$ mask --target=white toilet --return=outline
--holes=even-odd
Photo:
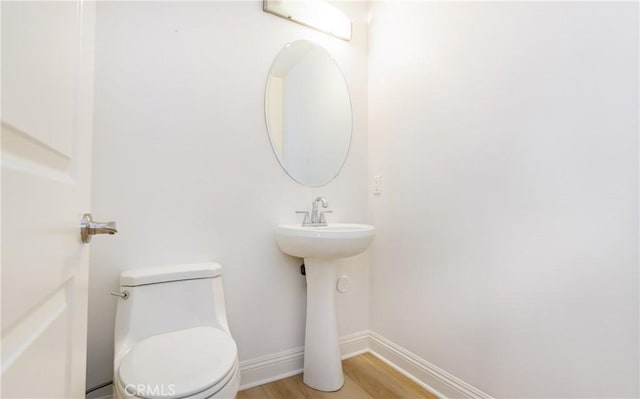
[[[116,398],[164,398],[235,398],[240,381],[237,348],[228,328],[221,277],[222,267],[216,263],[198,263],[129,270],[120,274],[120,291],[121,297],[118,301],[115,327],[114,390]]]

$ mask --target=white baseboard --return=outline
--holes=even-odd
[[[304,348],[300,347],[294,349],[273,354],[254,359],[247,360],[240,363],[241,381],[240,390],[248,389],[260,385],[302,373],[303,369],[303,360]],[[369,350],[369,331],[365,330],[339,338],[341,354],[343,359],[361,354]]]
[[[369,351],[369,341],[370,331],[365,330],[341,337],[339,340],[340,345],[341,357],[342,359],[346,359],[355,356],[365,353]]]
[[[301,373],[303,369],[303,348],[296,348],[294,349],[240,362],[241,384],[239,389],[243,390]]]
[[[466,399],[493,399],[491,396],[472,386],[376,333],[372,331],[367,330],[341,337],[339,340],[342,359],[352,357],[369,351],[398,371],[440,398],[445,399],[461,398]],[[291,376],[302,373],[304,348],[300,347],[294,349],[240,362],[241,381],[240,390],[244,390]],[[88,398],[99,399],[109,399],[113,397],[111,390],[113,386],[107,386],[100,390],[92,393]]]
[[[454,398],[475,399],[493,399],[491,396],[472,386],[372,331],[366,330],[339,338],[342,359],[344,359],[364,353],[370,352],[406,376],[442,399]],[[303,367],[303,347],[290,350],[245,361],[240,363],[241,379],[240,391],[298,374],[302,373]]]
[[[394,343],[374,332],[370,330],[369,335],[369,351],[406,376],[436,395],[441,398],[488,399],[492,399],[491,396],[465,382],[432,364]]]

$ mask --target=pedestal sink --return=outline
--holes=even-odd
[[[278,225],[275,230],[276,240],[280,248],[284,253],[304,259],[307,283],[307,305],[303,380],[306,385],[321,391],[335,391],[340,389],[344,383],[338,339],[335,304],[336,259],[356,255],[365,251],[373,238],[375,230],[374,226],[361,224],[340,224],[336,223],[321,227],[303,227],[299,225]]]

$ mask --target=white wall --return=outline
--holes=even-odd
[[[326,195],[333,211],[330,220],[367,222],[367,145],[366,6],[361,3],[340,3],[340,7],[354,20],[354,39],[348,43],[263,12],[262,1],[245,2],[147,3],[101,2],[97,7],[93,201],[92,211],[96,219],[117,219],[119,234],[92,240],[89,332],[88,387],[112,378],[113,326],[116,301],[108,292],[117,288],[120,270],[154,265],[215,260],[222,264],[229,322],[242,361],[304,345],[305,283],[299,271],[300,260],[281,254],[271,233],[276,224],[300,221],[294,210],[309,208],[316,195]],[[264,90],[271,61],[286,42],[298,39],[314,40],[334,55],[346,76],[353,102],[354,134],[350,155],[340,176],[327,186],[310,190],[297,184],[285,174],[272,152],[264,122]],[[352,292],[338,296],[338,313],[341,336],[368,328],[368,257],[364,255],[345,262],[340,271],[352,275]]]
[[[489,3],[377,2],[372,6],[369,70],[369,114],[371,175],[383,175],[383,196],[372,200],[372,212],[378,233],[371,252],[371,329],[496,398],[553,397],[638,397],[638,3],[574,2],[505,2]]]

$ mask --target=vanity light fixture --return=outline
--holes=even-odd
[[[300,24],[345,40],[351,40],[351,20],[338,9],[334,6],[323,0],[263,0],[263,9],[264,11]]]

